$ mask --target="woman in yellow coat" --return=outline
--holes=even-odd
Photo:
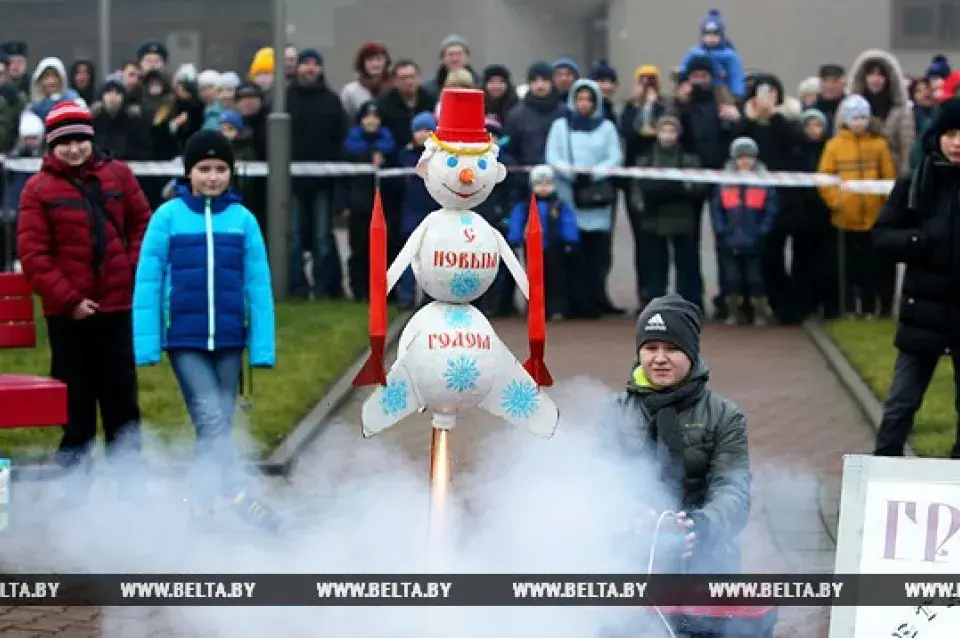
[[[831,211],[832,225],[838,229],[834,245],[828,257],[837,269],[835,276],[829,279],[839,287],[839,258],[841,241],[845,255],[844,264],[845,298],[840,308],[839,290],[826,297],[825,312],[828,319],[844,314],[874,317],[877,309],[877,289],[875,277],[877,262],[871,239],[870,231],[886,200],[886,196],[860,193],[842,189],[838,186],[819,187],[821,197]],[[861,95],[849,95],[840,106],[841,126],[825,147],[819,165],[819,172],[834,175],[844,181],[861,180],[894,180],[898,177],[889,146],[882,134],[871,129],[871,107]]]

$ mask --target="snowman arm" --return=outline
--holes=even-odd
[[[387,294],[391,291],[407,268],[411,265],[413,259],[420,247],[428,222],[429,221],[426,220],[417,226],[406,242],[394,261],[389,268],[387,274]]]
[[[501,233],[495,231],[502,260],[513,277],[518,287],[525,298],[529,299],[529,282],[526,274],[515,254]]]

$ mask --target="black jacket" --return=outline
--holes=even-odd
[[[520,165],[532,166],[544,163],[546,142],[548,134],[553,122],[565,113],[564,103],[555,93],[543,99],[528,93],[507,115],[504,124],[504,133],[509,139],[509,151]]]
[[[97,147],[108,151],[117,159],[128,161],[146,161],[152,159],[152,148],[148,124],[143,121],[139,114],[139,107],[123,105],[116,113],[111,114],[101,106],[95,108],[93,120],[95,134],[94,141]]]
[[[291,119],[291,129],[294,133],[291,146],[291,159],[295,162],[338,162],[343,160],[343,145],[349,126],[349,122],[338,95],[331,90],[322,78],[317,82],[308,86],[296,81],[287,88],[287,104]],[[330,182],[329,178],[296,178],[295,185],[329,187]]]
[[[918,168],[898,179],[872,230],[874,243],[878,253],[893,261],[906,264],[895,346],[902,351],[922,355],[941,355],[960,348],[960,198],[960,167],[949,163],[936,152],[928,152]]]

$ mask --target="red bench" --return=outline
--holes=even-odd
[[[67,385],[53,379],[13,374],[4,374],[0,365],[0,428],[63,426],[67,420]],[[0,273],[0,349],[27,348],[36,348],[36,327],[34,319],[34,305],[32,289],[23,275],[8,273]]]

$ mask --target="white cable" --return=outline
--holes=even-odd
[[[670,517],[676,517],[678,513],[668,510],[660,514],[655,527],[649,553],[646,573],[648,580],[653,573],[657,542],[659,537],[661,527],[664,521]],[[671,638],[678,638],[669,622],[659,607],[652,600],[650,604],[654,609],[661,620],[668,633]]]

